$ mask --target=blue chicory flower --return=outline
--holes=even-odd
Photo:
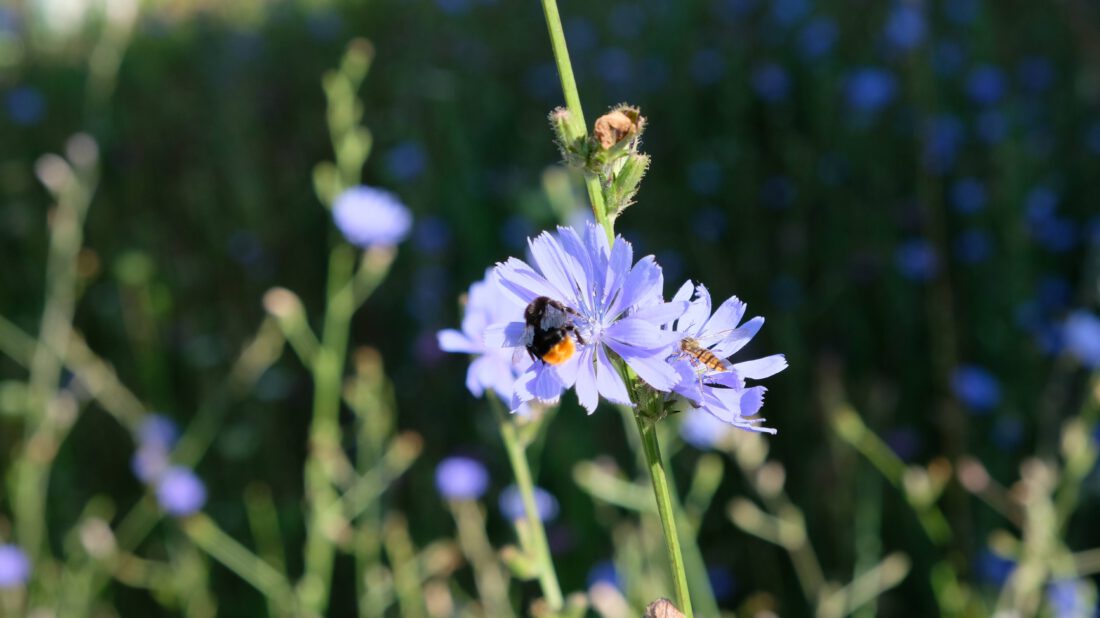
[[[516,485],[510,485],[501,492],[499,499],[499,507],[502,513],[510,520],[518,520],[526,518],[526,510],[524,506],[521,493]],[[550,493],[541,487],[533,486],[533,492],[536,510],[541,521],[548,522],[553,521],[560,512],[560,506],[557,499]]]
[[[206,502],[207,492],[204,484],[190,469],[180,466],[169,468],[157,481],[156,496],[161,508],[168,514],[179,517],[190,515],[200,510]]]
[[[833,48],[839,36],[839,29],[834,19],[827,17],[817,17],[806,25],[799,34],[798,45],[802,58],[807,61],[817,60],[830,52]]]
[[[471,458],[459,456],[452,456],[441,461],[435,472],[435,480],[437,489],[444,498],[451,500],[475,500],[481,497],[487,491],[489,483],[489,475],[485,466],[478,461]]]
[[[1053,610],[1053,618],[1085,618],[1097,616],[1096,607],[1095,592],[1090,585],[1080,579],[1058,579],[1051,582],[1047,587],[1047,600]]]
[[[555,401],[564,389],[575,386],[580,404],[593,413],[601,396],[614,403],[632,404],[626,384],[611,360],[609,352],[614,352],[645,382],[659,391],[668,391],[680,380],[677,372],[665,361],[675,341],[658,326],[678,317],[687,309],[687,302],[665,303],[662,299],[663,275],[652,255],[633,263],[633,246],[619,235],[611,246],[603,229],[595,224],[587,224],[582,234],[571,228],[559,227],[556,235],[544,233],[529,242],[534,268],[516,257],[499,264],[496,269],[502,288],[526,306],[538,297],[547,297],[566,307],[578,335],[576,352],[558,365],[535,361],[515,383],[512,401],[512,410],[531,400]],[[512,321],[491,326],[486,332],[485,344],[522,348],[525,329],[522,310],[516,312]]]
[[[986,106],[996,103],[1004,96],[1007,86],[1003,71],[998,67],[991,65],[981,65],[973,70],[968,78],[966,86],[968,95],[975,104]]]
[[[976,178],[968,177],[955,181],[950,190],[951,202],[957,212],[964,214],[971,214],[981,211],[985,206],[987,199],[987,193],[984,184]]]
[[[38,89],[30,86],[21,86],[10,91],[7,96],[7,106],[9,115],[13,123],[22,126],[30,126],[38,124],[42,119],[45,113],[46,103],[45,99]]]
[[[486,329],[491,325],[507,321],[522,314],[524,307],[515,300],[514,296],[504,291],[494,270],[488,269],[483,280],[473,283],[468,291],[461,331],[446,328],[437,334],[439,346],[443,351],[476,355],[467,371],[466,387],[474,396],[481,397],[487,389],[491,389],[504,401],[510,401],[516,377],[523,374],[532,362],[524,355],[516,355],[512,349],[486,345],[485,340]]]
[[[897,81],[893,74],[887,70],[875,67],[863,67],[850,74],[846,81],[845,88],[845,93],[848,105],[857,113],[873,114],[890,104],[893,100],[897,91]]]
[[[939,269],[939,260],[934,248],[928,241],[921,239],[913,239],[905,242],[898,246],[895,253],[895,259],[897,267],[903,276],[913,281],[924,282],[928,281],[935,277]]]
[[[24,585],[30,577],[31,569],[31,563],[25,552],[18,546],[11,544],[0,545],[0,590],[14,588]]]
[[[1092,369],[1100,368],[1100,317],[1090,311],[1078,310],[1071,313],[1064,322],[1063,332],[1066,349],[1086,366]]]
[[[589,571],[586,577],[586,587],[591,588],[597,584],[604,584],[612,586],[620,590],[624,590],[621,576],[614,563],[610,560],[604,560],[595,564]]]
[[[774,375],[788,366],[783,354],[726,365],[725,360],[745,346],[762,327],[764,319],[757,316],[741,325],[747,305],[735,296],[726,300],[712,313],[711,297],[706,287],[687,281],[673,297],[672,303],[689,303],[686,312],[665,324],[678,344],[687,339],[693,340],[699,347],[722,361],[723,368],[713,367],[681,350],[674,351],[670,361],[680,377],[672,389],[689,407],[702,409],[729,425],[753,431],[775,433],[774,429],[761,427],[762,418],[754,418],[762,406],[766,387],[745,385],[745,379],[760,380]]]
[[[416,180],[424,171],[427,165],[427,156],[423,147],[416,141],[408,140],[400,143],[388,151],[385,157],[385,163],[389,174],[399,181],[406,182]]]
[[[711,450],[718,446],[725,438],[731,430],[730,426],[713,415],[700,410],[690,410],[685,414],[680,427],[680,435],[687,443],[700,450]]]
[[[140,481],[147,484],[154,484],[170,467],[169,459],[171,451],[179,437],[179,428],[171,419],[159,414],[149,414],[137,429],[135,438],[138,446],[131,459],[131,470]]]
[[[954,240],[954,252],[957,259],[964,264],[978,264],[988,259],[993,249],[993,241],[989,233],[981,229],[969,229],[964,231]]]
[[[927,30],[926,23],[920,7],[912,4],[905,4],[899,3],[894,7],[887,20],[884,29],[884,33],[887,40],[893,47],[903,51],[909,51],[920,45],[924,40]]]
[[[753,72],[751,79],[752,86],[757,95],[767,103],[777,103],[787,98],[791,85],[790,77],[782,66],[773,62],[768,62],[756,68]]]
[[[367,186],[358,186],[346,190],[335,199],[332,209],[334,223],[350,244],[363,248],[374,246],[392,246],[401,242],[408,234],[412,225],[412,215],[394,194],[384,190]]]
[[[1001,394],[1001,387],[995,376],[986,369],[977,365],[968,364],[956,368],[952,375],[952,389],[963,405],[976,414],[990,413],[1000,402]]]

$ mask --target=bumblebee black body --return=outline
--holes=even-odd
[[[531,357],[553,365],[563,363],[575,353],[574,339],[581,344],[585,343],[574,325],[572,316],[577,315],[576,311],[555,300],[543,296],[535,299],[525,308],[525,323],[524,344]]]

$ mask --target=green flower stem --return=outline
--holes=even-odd
[[[288,581],[276,570],[220,529],[214,521],[204,514],[200,513],[187,518],[181,521],[181,527],[192,541],[216,560],[235,573],[285,610],[292,610],[295,605],[294,593]]]
[[[693,613],[688,588],[686,571],[681,551],[677,525],[675,519],[675,508],[658,441],[656,422],[639,414],[634,414],[642,441],[643,450],[650,475],[667,546],[674,583],[677,605],[686,618],[693,618]]]
[[[508,595],[508,584],[507,575],[502,568],[486,534],[486,525],[485,516],[479,504],[472,500],[452,500],[449,504],[457,526],[459,544],[474,570],[475,582],[481,601],[485,604],[486,616],[497,618],[509,618],[515,616]]]
[[[538,566],[538,579],[545,599],[551,611],[560,611],[563,606],[563,595],[550,554],[545,529],[539,516],[534,496],[534,485],[525,450],[525,446],[520,439],[516,425],[506,414],[501,403],[494,395],[490,394],[489,398],[497,419],[515,479],[516,485],[519,489],[524,507],[527,525],[531,538],[531,550],[535,553],[534,557]]]
[[[587,137],[587,130],[579,95],[568,52],[556,0],[542,0],[545,17],[568,111],[570,116],[567,125],[569,132],[568,138],[572,141],[583,140]],[[608,216],[602,188],[598,177],[594,174],[585,173],[585,182],[596,221],[604,228],[610,243],[614,241],[613,223]]]

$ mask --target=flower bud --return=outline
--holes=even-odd
[[[638,137],[644,128],[645,121],[638,108],[622,105],[602,116],[595,121],[593,132],[595,139],[603,149],[607,150],[626,139]]]

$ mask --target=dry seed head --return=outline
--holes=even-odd
[[[594,125],[593,134],[597,141],[604,150],[609,149],[625,139],[637,136],[644,127],[645,119],[640,114],[639,109],[628,106],[621,106],[597,119]]]

